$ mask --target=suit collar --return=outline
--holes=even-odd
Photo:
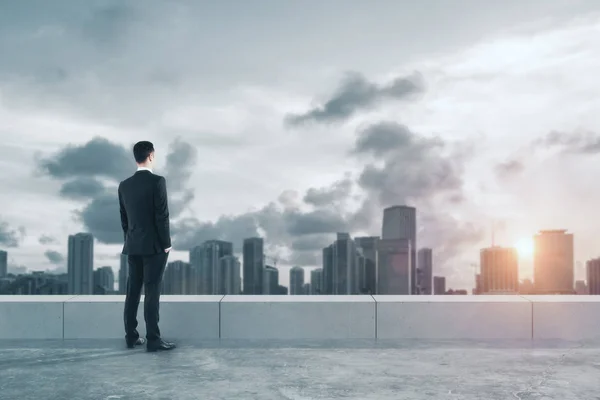
[[[144,171],[150,171],[148,172],[152,173],[154,172],[150,169],[146,167],[138,167],[137,171],[135,172]]]

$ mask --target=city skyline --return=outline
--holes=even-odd
[[[567,229],[574,234],[575,280],[585,279],[585,262],[600,255],[596,239],[600,229],[590,222],[600,195],[595,189],[600,123],[596,110],[600,80],[597,76],[600,18],[597,2],[589,0],[507,1],[498,4],[463,0],[451,7],[439,0],[423,3],[382,0],[368,10],[355,1],[340,7],[337,0],[306,8],[301,2],[209,5],[200,2],[96,3],[59,0],[51,6],[40,3],[34,16],[20,1],[0,5],[0,52],[12,56],[0,66],[0,188],[0,248],[8,251],[9,269],[47,270],[65,265],[68,234],[87,231],[96,237],[95,255],[98,265],[118,268],[121,240],[115,185],[135,170],[130,145],[139,140],[151,140],[156,145],[156,172],[166,176],[173,221],[173,259],[184,259],[189,248],[212,238],[225,239],[242,246],[243,238],[264,237],[266,254],[277,259],[284,283],[293,265],[320,266],[323,247],[333,242],[335,232],[348,232],[357,237],[380,234],[380,209],[397,204],[415,205],[419,211],[415,250],[433,248],[436,265],[450,287],[471,288],[480,249],[491,245],[493,224],[495,244],[530,248],[530,238],[540,229]],[[533,258],[524,256],[519,270],[523,279],[534,275]]]

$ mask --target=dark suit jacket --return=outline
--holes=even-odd
[[[164,177],[154,174],[147,170],[138,170],[135,174],[120,183],[118,190],[121,220],[124,236],[124,245],[122,253],[129,255],[152,255],[161,253],[171,246],[168,203],[167,198],[166,181]]]

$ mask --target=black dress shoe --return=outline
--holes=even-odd
[[[165,341],[161,339],[160,340],[147,343],[147,351],[150,352],[163,351],[172,350],[176,348],[176,345],[173,343]]]
[[[129,342],[127,343],[127,347],[131,349],[135,348],[135,346],[140,346],[145,344],[146,342],[147,341],[143,338],[139,338],[134,342]]]

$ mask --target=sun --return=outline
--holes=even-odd
[[[520,257],[525,258],[530,258],[533,256],[534,250],[534,243],[533,238],[522,238],[516,242],[515,247]]]

